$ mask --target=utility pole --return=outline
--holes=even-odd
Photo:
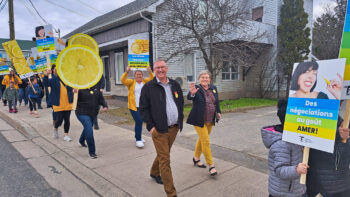
[[[10,40],[15,40],[15,36],[14,21],[14,13],[13,4],[13,0],[8,0],[9,12],[9,24],[10,36]]]

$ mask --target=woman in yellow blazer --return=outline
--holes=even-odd
[[[146,68],[148,72],[150,77],[143,79],[143,75],[142,71],[138,70],[134,71],[134,79],[128,79],[127,77],[130,71],[132,70],[128,66],[126,72],[122,75],[121,80],[122,83],[127,87],[129,91],[128,96],[128,107],[133,118],[135,122],[135,131],[136,145],[139,149],[140,148],[144,147],[144,141],[141,136],[142,134],[142,121],[139,110],[139,103],[141,92],[141,90],[144,84],[150,81],[154,78],[154,76],[150,67]]]

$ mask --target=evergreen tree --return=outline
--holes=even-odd
[[[327,7],[325,9],[325,13],[318,17],[314,23],[313,32],[313,54],[318,58],[322,60],[327,59],[331,59],[338,58],[341,42],[344,24],[345,19],[346,5],[346,1],[342,0],[337,0],[337,5],[334,10]]]
[[[308,21],[308,15],[304,9],[304,0],[284,0],[281,10],[281,23],[278,27],[278,39],[279,43],[277,60],[278,62],[278,74],[288,75],[287,82],[287,95],[288,97],[291,76],[294,63],[303,61],[308,59],[308,55],[310,51],[309,47],[311,43],[310,34],[310,28],[306,28]]]

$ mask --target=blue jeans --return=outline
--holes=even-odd
[[[84,145],[85,141],[87,142],[89,154],[95,154],[96,150],[95,149],[95,145],[93,133],[93,122],[95,117],[93,117],[86,115],[77,115],[78,120],[81,122],[84,128],[80,137],[79,142]]]
[[[141,141],[142,139],[141,134],[142,136],[142,122],[143,122],[141,118],[141,116],[139,110],[139,109],[136,111],[130,110],[130,112],[135,122],[135,126],[134,131],[135,129],[135,135],[136,141]]]
[[[21,105],[22,101],[23,100],[24,100],[24,104],[27,105],[28,103],[28,96],[26,92],[26,89],[24,88],[19,88],[19,102]]]

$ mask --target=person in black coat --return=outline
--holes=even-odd
[[[29,83],[28,79],[22,79],[22,84],[17,85],[19,86],[19,105],[20,107],[22,103],[22,99],[24,101],[24,105],[27,106],[28,102],[28,95],[27,91],[28,81]]]
[[[95,145],[93,133],[93,125],[95,117],[98,115],[100,107],[102,104],[104,112],[108,110],[107,102],[106,104],[103,96],[98,87],[94,86],[94,87],[88,89],[78,90],[78,97],[77,107],[75,112],[78,119],[83,126],[83,130],[79,140],[79,144],[84,147],[86,147],[85,141],[87,144],[89,154],[92,159],[97,158]]]
[[[168,68],[164,60],[158,59],[154,64],[154,70],[156,77],[144,85],[141,91],[140,104],[140,112],[142,120],[147,123],[147,129],[152,134],[152,138],[157,154],[151,169],[150,176],[158,183],[164,185],[164,189],[167,195],[171,197],[177,196],[176,190],[173,182],[173,178],[170,163],[170,153],[172,145],[176,138],[178,131],[183,129],[183,110],[184,102],[183,93],[179,84],[175,81],[168,78],[167,75]]]
[[[205,157],[206,161],[209,166],[209,173],[213,176],[217,174],[212,158],[209,140],[209,136],[211,132],[213,125],[221,118],[221,114],[220,105],[219,101],[217,88],[213,85],[210,84],[210,72],[206,70],[200,72],[199,77],[199,85],[196,85],[193,83],[190,84],[189,91],[187,98],[193,101],[193,106],[186,123],[193,125],[198,134],[199,137],[197,141],[194,155],[193,160],[193,164],[201,168],[207,167],[203,164],[201,164],[199,159],[201,154],[203,153]]]
[[[333,154],[313,149],[310,149],[309,162],[310,167],[307,176],[307,197],[313,197],[320,193],[325,197],[350,197],[350,151],[349,132],[350,130],[346,128],[342,128],[342,120],[339,116],[338,121],[338,127],[336,135],[336,139]]]
[[[102,96],[104,91],[105,85],[105,79],[103,75],[102,76],[100,80],[95,86],[102,94]],[[95,130],[99,130],[98,120],[98,116],[97,114],[94,120],[94,128]]]

